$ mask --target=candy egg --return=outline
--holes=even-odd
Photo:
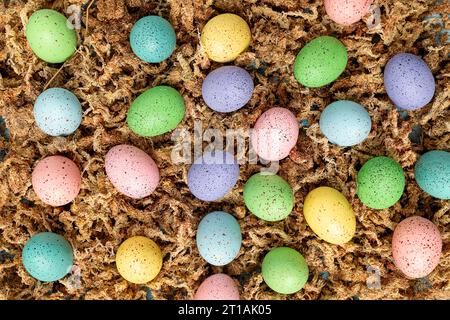
[[[124,241],[119,247],[116,254],[116,266],[119,273],[124,279],[132,283],[139,284],[144,284],[154,279],[159,273],[162,267],[163,260],[161,250],[155,242],[148,238],[141,236],[134,236]]]
[[[239,177],[239,166],[235,158],[230,153],[221,151],[216,151],[214,152],[207,152],[193,162],[195,163],[190,168],[188,174],[188,185],[191,192],[194,196],[201,200],[208,201],[215,201],[225,196],[235,185]]]
[[[236,284],[233,279],[229,276],[225,274],[219,273],[220,274],[215,274],[206,278],[198,288],[194,297],[194,300],[240,300],[239,290]]]
[[[402,109],[411,110],[415,110],[423,107],[431,101],[434,95],[435,89],[435,81],[432,72],[426,63],[419,57],[415,55],[407,53],[399,53],[390,59],[386,65],[384,71],[384,83],[385,89],[389,97],[396,106]]]
[[[425,153],[420,157],[415,166],[415,179],[421,189],[435,198],[446,200],[450,199],[450,152],[438,150],[434,150]]]
[[[73,201],[80,191],[81,181],[81,174],[79,169],[75,163],[67,157],[61,156],[49,156],[38,162],[32,173],[32,183],[33,189],[37,196],[45,203],[52,206],[60,206],[65,205]]]
[[[34,106],[34,114],[35,120],[39,128],[47,134],[53,136],[64,136],[72,134],[80,125],[82,118],[82,110],[80,102],[72,92],[62,88],[51,88],[41,93],[36,100]]]
[[[143,61],[151,63],[158,63],[170,57],[176,46],[176,34],[171,24],[165,19],[161,17],[153,15],[154,16],[147,16],[140,19],[134,24],[130,34],[130,44],[133,52]]]
[[[304,206],[303,210],[306,221],[311,229],[322,239],[333,244],[343,244],[351,240],[355,233],[356,225],[356,218],[351,206],[348,201],[342,193],[330,187],[320,187],[310,191],[304,202]]]
[[[388,157],[380,156],[371,159],[364,164],[358,173],[357,178],[357,194],[362,203],[371,208],[376,209],[385,209],[395,204],[402,196],[405,185],[405,177],[402,167],[394,160]]]
[[[26,38],[33,52],[41,59],[49,63],[61,63],[67,60],[76,50],[77,42],[77,38],[75,30],[68,27],[68,21],[64,15],[54,10],[46,9],[35,11],[30,17],[26,29]]]
[[[297,251],[291,248],[285,247],[279,247],[269,251],[264,258],[262,264],[262,275],[265,282],[272,290],[282,294],[292,294],[302,289],[308,280],[309,272],[308,266],[303,256]]]
[[[22,262],[27,272],[35,279],[45,282],[57,281],[67,275],[70,271],[73,265],[73,260],[74,260],[72,247],[65,238],[57,234],[49,232],[42,232],[31,237],[26,243],[22,252]]]
[[[105,168],[107,176],[115,188],[121,193],[135,199],[140,199],[149,196],[156,188],[160,180],[159,170],[155,162],[147,153],[136,147],[122,144],[111,148],[106,155],[105,160]]]
[[[202,31],[201,36],[201,43],[210,59],[217,62],[228,62],[237,58],[239,54],[240,54],[248,48],[251,40],[251,33],[247,22],[237,15],[228,13],[224,13],[214,17],[207,22]]]
[[[265,173],[257,173],[250,177],[250,178],[246,183],[243,191],[244,203],[249,210],[258,217],[266,221],[279,221],[287,217],[291,212],[294,206],[294,197],[292,188],[284,179],[277,175]]]
[[[245,69],[234,66],[223,66],[209,73],[203,82],[202,87],[202,95],[205,102],[210,108],[218,112],[230,112],[238,110],[246,104],[251,99],[254,87],[253,81],[249,73]]]
[[[339,24],[346,25],[350,25],[358,21],[368,12],[373,0],[325,0],[324,3],[325,9],[329,17],[334,21]]]
[[[240,226],[238,222],[233,216],[228,213],[220,211],[215,211],[208,214],[200,221],[197,232],[196,239],[197,247],[201,256],[209,263],[216,266],[222,266],[231,262],[238,254],[241,246],[242,238]]]
[[[433,271],[438,264],[442,250],[442,241],[440,233],[437,227],[430,220],[417,216],[413,216],[401,221],[396,227],[393,234],[392,243],[392,252],[395,264],[407,277],[414,278],[421,278],[426,276]]]
[[[128,112],[127,119],[128,126],[135,134],[146,137],[152,137],[166,133],[172,130],[183,120],[185,113],[185,106],[183,97],[174,88],[167,86],[156,86],[146,91],[137,97],[133,102]]]
[[[299,132],[299,125],[293,113],[287,109],[279,107],[273,107],[261,115],[256,122],[251,135],[251,144],[256,154],[265,160],[272,161],[278,161],[288,156],[291,150],[297,143]]]
[[[322,132],[330,142],[342,147],[352,146],[363,142],[369,135],[371,128],[371,119],[365,108],[359,104],[352,101],[344,100],[336,101],[327,106],[321,114],[319,124]]]
[[[324,86],[336,80],[342,73],[345,69],[347,62],[347,54],[346,47],[336,38],[328,36],[320,36],[307,43],[300,51],[295,59],[294,68],[294,75],[299,83],[307,87],[312,87],[312,88]]]

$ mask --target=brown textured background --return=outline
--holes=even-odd
[[[3,0],[0,5],[0,111],[10,132],[10,139],[0,138],[0,147],[6,154],[0,166],[0,299],[146,299],[190,299],[203,278],[221,270],[237,279],[243,299],[418,299],[450,298],[450,203],[429,197],[419,189],[413,178],[413,166],[419,154],[432,149],[450,150],[450,84],[449,46],[437,46],[434,39],[441,29],[435,22],[422,22],[424,17],[433,13],[450,13],[449,1],[436,5],[434,0],[376,0],[382,11],[381,26],[372,30],[366,27],[367,16],[360,22],[345,28],[332,23],[325,13],[321,0],[232,0],[227,1],[173,0],[166,1],[120,0],[94,0],[88,13],[84,9],[78,53],[66,63],[50,85],[68,88],[78,96],[84,109],[83,123],[76,133],[66,138],[49,137],[40,131],[34,123],[32,111],[34,101],[61,66],[47,64],[37,59],[27,46],[24,30],[28,18],[35,10],[46,7],[63,12],[71,4],[87,5],[87,1],[21,1]],[[187,166],[173,166],[169,155],[174,143],[169,134],[149,139],[137,137],[127,128],[125,120],[128,106],[141,91],[162,83],[179,89],[186,101],[186,117],[179,127],[192,129],[194,119],[202,119],[205,125],[223,130],[251,126],[262,112],[273,106],[287,107],[301,120],[308,120],[290,157],[282,161],[279,174],[291,184],[295,192],[296,205],[293,212],[283,222],[267,223],[257,219],[246,210],[242,197],[243,183],[259,166],[242,166],[238,184],[223,201],[208,204],[193,198],[186,185]],[[217,114],[207,108],[201,98],[201,83],[208,72],[220,65],[208,60],[199,44],[199,33],[207,20],[222,11],[240,14],[250,25],[253,38],[250,48],[234,62],[252,73],[256,87],[252,100],[245,108],[231,114]],[[425,280],[407,280],[393,265],[390,248],[392,232],[398,222],[411,215],[421,215],[435,222],[443,236],[443,254],[438,267]],[[385,95],[382,76],[383,66],[392,55],[402,51],[418,54],[429,64],[436,79],[437,89],[433,102],[421,110],[400,115]],[[357,218],[357,230],[353,241],[343,246],[332,245],[318,239],[307,226],[302,215],[303,200],[309,191],[322,184],[340,189],[353,205]],[[162,176],[160,187],[149,197],[137,202],[118,194],[107,179],[103,168],[104,156],[109,148],[120,143],[133,144],[147,151],[157,162]],[[30,277],[21,264],[21,248],[33,233],[49,230],[66,236],[74,248],[76,265],[81,269],[81,281],[78,285],[67,277],[58,282],[43,284]],[[348,48],[349,62],[343,75],[331,85],[318,89],[308,89],[296,83],[292,71],[293,59],[307,41],[324,34],[337,36]],[[380,211],[364,208],[355,195],[355,178],[357,171],[364,162],[376,155],[388,155],[399,161],[407,174],[407,186],[401,200],[393,207]],[[217,209],[230,212],[239,219],[243,234],[243,245],[238,258],[224,268],[211,267],[199,255],[195,245],[196,228],[200,218],[207,213]],[[54,208],[42,204],[31,189],[31,172],[38,160],[52,154],[63,154],[74,160],[82,170],[81,194],[70,205]],[[328,144],[318,128],[319,111],[335,99],[352,99],[367,107],[374,126],[369,137],[362,145],[343,149]],[[163,269],[157,278],[146,285],[133,285],[122,279],[115,268],[114,255],[119,244],[131,235],[145,235],[156,241],[164,252]],[[306,258],[310,268],[309,281],[303,290],[291,296],[278,295],[265,286],[260,273],[260,265],[265,253],[275,246],[289,246],[299,250]],[[146,64],[132,54],[127,38],[133,23],[148,14],[159,14],[171,21],[177,33],[177,47],[170,59],[155,65]],[[382,289],[367,289],[368,265],[381,268]],[[411,141],[409,135],[414,126],[420,126],[423,133],[416,134]],[[449,19],[444,17],[445,28],[450,29]]]

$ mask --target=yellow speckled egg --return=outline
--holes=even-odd
[[[223,63],[224,62],[229,62],[237,58],[239,54],[246,50],[250,43],[251,39],[251,33],[248,24],[238,15],[226,13],[227,14],[221,14],[209,20],[203,28],[201,36],[201,42],[209,58],[214,61]]]
[[[120,245],[116,254],[116,264],[119,274],[128,281],[137,284],[144,284],[154,279],[160,271],[162,266],[162,254],[160,249],[156,243],[150,239],[142,236],[135,236],[126,240]]]
[[[315,234],[322,239],[333,244],[343,244],[351,240],[354,235],[356,227],[356,221],[354,213],[350,204],[343,194],[335,189],[328,187],[320,187],[311,191],[307,196],[304,202],[304,214],[306,221]]]

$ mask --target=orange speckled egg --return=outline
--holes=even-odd
[[[374,0],[325,0],[324,3],[326,12],[330,18],[334,21],[339,24],[346,25],[350,25],[358,21],[368,12],[369,8],[373,1]]]
[[[239,291],[237,286],[233,279],[229,276],[225,274],[219,273],[220,274],[215,274],[207,278],[202,282],[197,291],[194,297],[195,300],[240,300]]]
[[[32,173],[32,183],[33,189],[37,196],[45,203],[52,206],[60,206],[65,205],[73,201],[80,191],[81,181],[81,177],[80,170],[74,162],[68,158],[63,156],[49,156],[38,162]]]

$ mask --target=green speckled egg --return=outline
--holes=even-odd
[[[151,137],[160,135],[168,132],[172,130],[183,120],[185,113],[185,107],[183,98],[178,91],[171,87],[167,86],[156,86],[146,91],[137,97],[132,104],[128,112],[127,121],[128,125],[132,131],[138,135],[145,137]]]
[[[77,38],[75,30],[68,27],[66,17],[57,11],[48,9],[42,9],[33,13],[29,19],[26,29],[26,38],[33,52],[41,59],[49,63],[61,63],[67,60],[76,50],[77,42]]]
[[[320,36],[307,43],[300,51],[295,59],[294,68],[294,75],[298,82],[307,87],[320,87],[329,84],[338,78],[345,69],[347,62],[347,52],[345,46],[336,38],[328,36]]]
[[[292,294],[302,289],[308,280],[309,270],[308,266],[303,256],[297,251],[291,248],[285,247],[277,247],[266,254],[262,263],[262,275],[265,282],[272,290],[282,294]]]
[[[391,158],[383,156],[373,158],[365,163],[357,174],[357,194],[362,203],[371,208],[376,209],[385,209],[395,204],[402,196],[405,186],[405,179],[403,169],[396,161]]]
[[[245,204],[251,212],[261,219],[268,221],[278,221],[288,217],[294,206],[294,200],[293,191],[289,184],[284,179],[277,175],[264,173],[257,173],[250,177],[250,179],[245,183],[243,194]]]
[[[434,150],[425,153],[420,157],[415,166],[415,179],[421,189],[433,197],[446,200],[450,199],[450,152],[439,150]]]

